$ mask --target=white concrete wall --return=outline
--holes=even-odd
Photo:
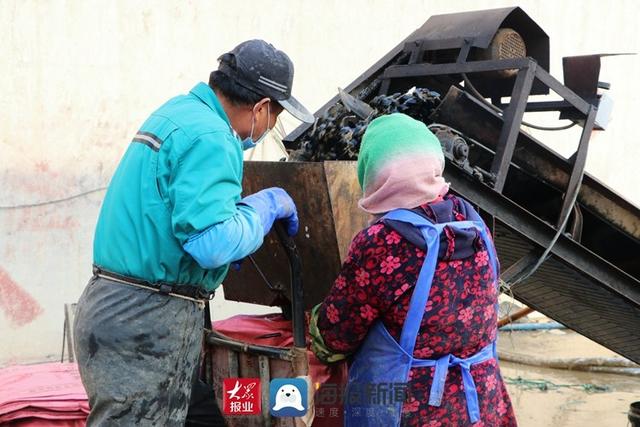
[[[296,65],[295,93],[313,111],[335,94],[337,86],[345,86],[433,14],[508,6],[509,1],[343,1],[126,1],[1,0],[0,5],[0,195],[0,305],[0,364],[58,358],[61,350],[64,303],[77,300],[90,274],[92,233],[103,194],[102,190],[72,200],[43,206],[8,209],[4,207],[59,199],[104,187],[138,126],[154,108],[171,96],[188,91],[197,81],[206,80],[219,54],[248,38],[265,38],[288,53]],[[552,71],[561,81],[561,56],[605,52],[636,52],[640,50],[637,22],[640,10],[638,1],[565,1],[561,2],[522,0],[519,4],[551,37]],[[640,112],[640,62],[638,57],[618,57],[604,60],[602,78],[613,83],[611,94],[617,102],[610,130],[593,139],[587,169],[640,206],[640,177],[636,171],[640,148],[635,130]],[[216,300],[215,317],[224,317],[240,306]],[[556,149],[567,151],[577,138],[554,141]],[[295,121],[284,119],[288,131],[294,128]]]

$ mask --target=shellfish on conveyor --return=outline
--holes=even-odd
[[[413,88],[405,93],[395,93],[391,95],[378,95],[368,104],[372,112],[365,118],[360,117],[340,102],[333,106],[318,119],[314,127],[300,143],[299,148],[290,154],[290,160],[307,161],[340,160],[356,160],[358,155],[362,137],[370,121],[380,116],[400,112],[408,115],[427,124],[431,122],[428,118],[440,103],[440,95],[436,92],[426,88]]]

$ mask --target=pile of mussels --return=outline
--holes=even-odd
[[[346,160],[356,160],[358,155],[362,137],[370,121],[379,116],[400,112],[408,115],[427,124],[431,123],[429,117],[434,109],[440,104],[440,94],[425,88],[415,88],[406,93],[396,93],[392,95],[380,95],[374,98],[369,104],[373,111],[364,119],[357,116],[340,102],[331,107],[322,117],[318,119],[313,127],[302,139],[298,149],[290,153],[290,160],[303,161]]]

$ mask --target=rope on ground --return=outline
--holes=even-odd
[[[580,384],[557,384],[544,379],[526,379],[519,376],[517,377],[504,377],[505,383],[511,385],[522,388],[526,390],[534,390],[545,391],[556,390],[562,388],[582,389],[584,391],[588,393],[599,393],[612,391],[610,387],[588,383]]]
[[[546,358],[520,354],[503,351],[499,351],[499,360],[515,363],[538,367],[593,372],[604,373],[621,374],[635,376],[640,376],[640,365],[623,358],[607,357],[589,357],[567,358]]]

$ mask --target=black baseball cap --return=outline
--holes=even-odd
[[[237,46],[231,51],[220,56],[218,70],[233,80],[241,86],[259,95],[273,99],[296,118],[307,123],[313,123],[316,119],[304,106],[291,95],[294,71],[293,63],[286,54],[263,40],[256,39],[243,42]]]

